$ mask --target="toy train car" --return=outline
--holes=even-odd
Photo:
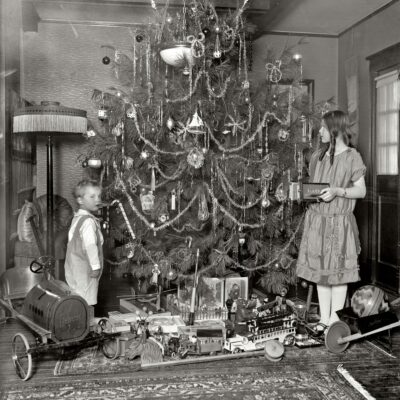
[[[179,354],[182,358],[189,354],[195,354],[199,355],[204,354],[212,354],[223,351],[224,341],[224,329],[197,329],[196,334],[189,335],[183,335],[180,340]]]

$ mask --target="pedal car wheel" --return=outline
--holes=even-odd
[[[113,360],[117,358],[119,356],[120,350],[120,342],[118,337],[115,337],[111,338],[105,339],[101,346],[102,351],[104,356],[109,359]]]
[[[18,376],[24,381],[28,380],[32,375],[33,364],[32,361],[32,356],[29,352],[30,346],[26,337],[22,333],[18,333],[13,336],[12,342],[12,358],[15,369]]]
[[[349,347],[349,342],[340,344],[338,342],[339,339],[349,336],[351,333],[350,327],[343,321],[337,321],[330,326],[327,330],[325,334],[325,344],[328,350],[333,353],[338,354],[343,352]]]

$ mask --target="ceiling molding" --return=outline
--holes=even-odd
[[[261,32],[261,35],[273,35],[290,36],[294,36],[313,37],[334,38],[338,39],[339,35],[338,34],[320,33],[308,32],[288,31],[271,30],[271,31],[267,30]]]
[[[391,0],[391,1],[379,8],[363,18],[358,21],[342,31],[338,34],[339,37],[366,21],[380,13],[399,1],[400,0]]]

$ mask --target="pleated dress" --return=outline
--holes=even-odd
[[[339,285],[358,281],[360,278],[359,273],[358,256],[361,250],[358,229],[353,212],[357,200],[340,197],[336,197],[330,202],[320,202],[310,204],[305,217],[303,234],[297,262],[297,276],[306,280],[322,285]],[[314,152],[310,161],[310,182],[319,183],[329,183],[331,187],[349,188],[365,174],[366,168],[359,153],[352,147],[335,156],[332,166],[330,162],[330,157],[328,153],[319,161],[321,151]]]

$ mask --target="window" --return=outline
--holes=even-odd
[[[376,155],[377,175],[398,175],[398,145],[399,139],[398,135],[399,125],[400,93],[399,71],[396,70],[376,78]]]

